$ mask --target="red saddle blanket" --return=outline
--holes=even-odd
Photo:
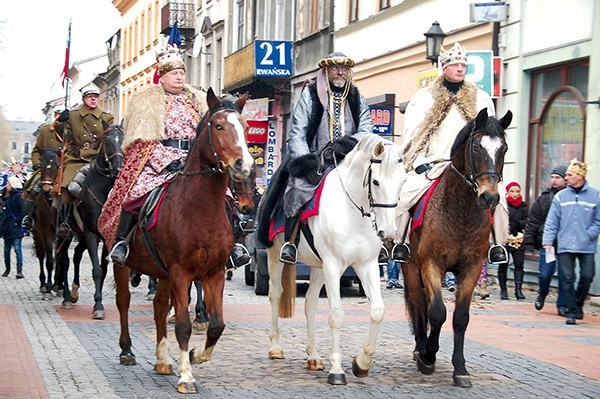
[[[423,195],[416,204],[411,210],[412,220],[412,232],[414,232],[417,228],[421,226],[428,203],[432,195],[440,180],[441,179],[437,178],[433,182],[429,188]]]
[[[305,224],[309,218],[313,216],[318,215],[319,211],[320,201],[325,179],[329,171],[321,181],[313,197],[305,206],[302,210],[300,216],[300,221]],[[272,218],[269,225],[269,241],[273,241],[274,237],[279,234],[284,232],[285,228],[285,215],[282,209],[281,211]]]

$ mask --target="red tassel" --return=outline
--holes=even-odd
[[[153,77],[153,83],[155,84],[159,84],[160,78],[158,66],[157,66],[155,70],[155,73]]]

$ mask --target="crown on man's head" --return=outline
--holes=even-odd
[[[174,45],[167,44],[166,48],[161,51],[156,55],[156,59],[158,63],[158,67],[159,75],[162,76],[166,73],[172,70],[177,69],[181,69],[186,70],[186,67],[182,57],[182,53],[178,47]]]
[[[462,63],[463,64],[467,64],[466,50],[459,42],[455,42],[454,46],[447,51],[445,50],[443,46],[440,46],[439,55],[439,61],[443,69],[450,65]]]

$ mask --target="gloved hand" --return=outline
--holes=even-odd
[[[357,142],[355,138],[348,136],[343,136],[333,141],[332,148],[336,158],[337,162],[339,162],[356,146]]]
[[[165,167],[165,169],[166,171],[171,172],[178,170],[180,168],[181,164],[179,160],[175,160]]]
[[[65,109],[60,115],[57,119],[60,122],[64,122],[68,120],[69,118],[69,110]]]
[[[317,185],[323,176],[317,174],[320,166],[319,156],[315,153],[310,153],[296,158],[289,161],[288,166],[288,170],[291,176],[305,179],[309,184]]]
[[[35,171],[41,168],[41,164],[39,163],[37,163],[32,166],[33,171]]]

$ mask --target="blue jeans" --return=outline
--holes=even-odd
[[[456,285],[456,280],[455,275],[451,272],[447,272],[445,275],[444,282],[447,287],[453,286]]]
[[[390,259],[387,264],[387,282],[398,282],[399,276],[399,268],[398,263]]]
[[[13,246],[16,256],[17,265],[23,265],[22,246],[22,238],[4,238],[4,255],[5,265],[10,265],[11,262],[10,257],[10,251]]]
[[[552,277],[556,269],[556,261],[548,263],[546,261],[546,251],[542,248],[539,252],[539,285],[538,294],[541,296],[547,296],[549,292],[550,282],[551,284]],[[556,303],[557,308],[564,307],[566,306],[562,289],[560,282],[561,280],[561,272],[559,266],[559,272],[558,297]]]
[[[595,273],[595,254],[571,253],[558,253],[557,260],[559,265],[560,285],[565,299],[565,303],[568,309],[566,316],[574,317],[583,310],[583,305],[587,295]],[[578,259],[580,271],[577,289],[574,288],[575,276],[575,260]]]

